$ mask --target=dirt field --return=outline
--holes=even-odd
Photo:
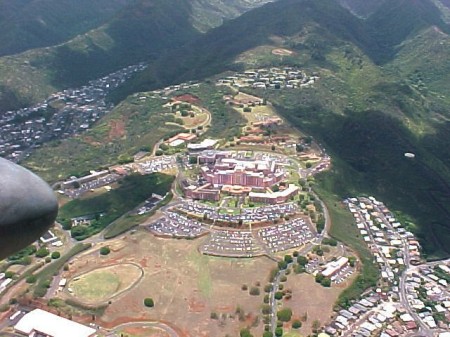
[[[133,284],[137,282],[142,275],[142,270],[137,266],[133,264],[118,264],[112,266],[96,269],[80,276],[78,276],[69,282],[68,288],[72,290],[74,298],[84,303],[93,304],[102,303],[133,286]]]
[[[125,125],[125,121],[121,120],[111,120],[109,124],[110,128],[110,131],[108,136],[108,140],[110,141],[124,137],[126,134]]]
[[[304,337],[312,333],[312,324],[315,319],[319,320],[322,326],[329,321],[333,312],[332,308],[340,293],[349,285],[351,281],[347,280],[347,282],[338,286],[334,285],[330,288],[326,288],[315,282],[314,277],[308,274],[302,274],[298,275],[290,273],[284,289],[292,289],[292,299],[283,301],[284,306],[291,308],[293,312],[293,316],[292,320],[296,319],[300,319],[307,313],[307,320],[303,324],[301,329],[292,331],[298,333]],[[284,331],[289,331],[291,325],[287,325]],[[354,274],[350,280],[353,280]],[[296,337],[296,334],[291,335]]]
[[[137,262],[144,269],[144,277],[137,285],[122,295],[114,299],[98,323],[111,328],[121,323],[134,320],[161,321],[168,322],[187,336],[196,337],[238,335],[240,328],[253,323],[258,315],[263,301],[263,287],[266,283],[269,271],[275,266],[274,262],[266,258],[244,259],[234,259],[207,257],[198,253],[198,246],[203,242],[204,238],[196,240],[177,240],[156,238],[147,232],[139,232],[118,240],[123,246],[98,260],[98,247],[94,248],[93,253],[82,256],[71,265],[70,270],[78,275],[82,273],[90,267],[130,262]],[[250,288],[260,282],[261,296],[252,296],[241,288],[244,283]],[[152,297],[156,303],[154,308],[145,308],[142,301],[146,297]],[[257,327],[252,329],[255,335],[262,335],[263,325],[261,321]],[[240,321],[236,311],[238,307],[244,312]],[[211,313],[216,313],[219,319],[211,319]],[[115,246],[110,241],[109,246]]]
[[[150,327],[127,327],[118,332],[125,337],[169,337],[168,333],[158,329]]]

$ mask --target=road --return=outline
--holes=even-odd
[[[106,335],[106,337],[120,337],[119,332],[114,332],[125,328],[140,327],[151,327],[165,331],[170,337],[180,337],[180,335],[171,327],[166,324],[159,322],[139,322],[137,323],[126,323],[118,326],[114,328],[111,332]]]

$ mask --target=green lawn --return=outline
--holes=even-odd
[[[73,291],[74,296],[81,300],[94,301],[98,301],[105,300],[118,291],[121,283],[120,278],[116,275],[108,271],[95,271],[84,276],[80,279],[76,281],[71,282],[70,287]]]

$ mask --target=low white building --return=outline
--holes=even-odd
[[[44,335],[50,337],[90,337],[97,333],[95,329],[83,325],[50,313],[40,309],[36,309],[26,314],[14,327],[16,332],[32,337],[38,335]]]
[[[334,261],[331,262],[326,265],[324,270],[322,271],[322,275],[326,277],[330,277],[334,275],[338,272],[348,264],[348,258],[344,257],[340,257],[338,260]]]

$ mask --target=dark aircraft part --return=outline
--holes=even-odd
[[[16,252],[24,248],[36,240],[54,223],[58,210],[58,206],[56,198],[51,188],[40,178],[31,172],[24,168],[4,159],[0,158],[0,259],[3,259]]]

